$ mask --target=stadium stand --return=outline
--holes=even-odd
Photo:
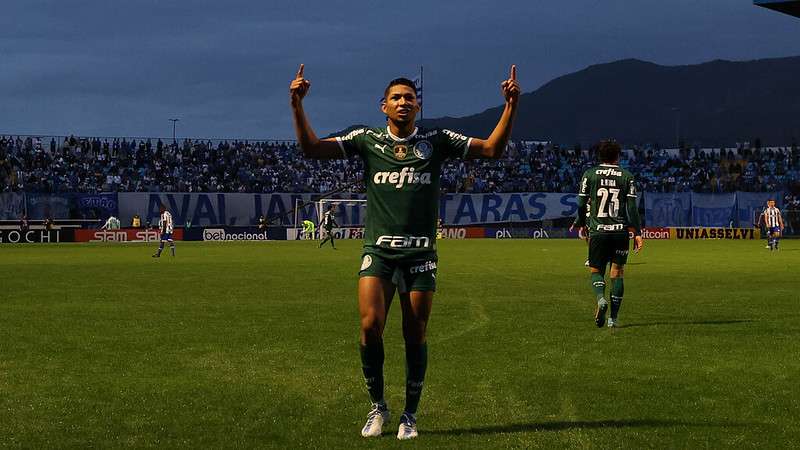
[[[52,193],[145,192],[326,192],[346,187],[355,192],[364,189],[356,183],[364,175],[360,160],[315,161],[301,158],[294,143],[287,141],[197,140],[187,138],[172,146],[161,139],[120,138],[0,136],[0,178],[4,192]],[[800,152],[797,147],[753,148],[744,145],[736,148],[716,149],[661,149],[634,147],[625,151],[622,163],[637,175],[642,192],[701,192],[708,193],[742,191],[800,193]],[[501,160],[451,161],[443,168],[442,191],[470,193],[534,192],[574,192],[582,173],[595,160],[589,151],[561,147],[549,143],[515,142]]]

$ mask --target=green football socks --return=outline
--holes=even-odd
[[[611,294],[611,310],[610,315],[612,319],[616,319],[623,299],[624,291],[624,280],[621,276],[617,278],[612,278],[611,281],[612,285]]]
[[[360,352],[362,363],[362,369],[370,398],[373,403],[384,403],[384,379],[383,375],[384,353],[384,349],[382,340],[377,343],[369,344],[360,346]]]
[[[597,300],[599,300],[605,296],[605,289],[606,285],[604,277],[601,273],[592,273],[591,278],[591,282],[593,290],[596,296]]]
[[[421,344],[406,344],[406,400],[404,412],[414,415],[417,410],[421,396],[427,365],[427,343]]]

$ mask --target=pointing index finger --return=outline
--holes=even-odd
[[[510,79],[514,81],[516,81],[516,65],[512,65],[510,71]]]
[[[303,76],[304,68],[304,64],[301,63],[297,72],[296,77],[297,78],[302,78]]]

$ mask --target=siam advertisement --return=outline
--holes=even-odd
[[[74,234],[76,230],[68,228],[63,229],[49,230],[40,229],[23,232],[19,230],[0,230],[0,243],[50,243],[73,242],[75,237]]]
[[[752,240],[761,238],[761,234],[759,229],[751,228],[712,228],[696,227],[694,228],[671,228],[670,231],[672,239],[688,240],[709,239],[744,240]]]
[[[75,242],[115,242],[120,243],[143,242],[156,242],[160,241],[161,234],[157,229],[147,229],[125,228],[126,229],[108,230],[75,230]],[[179,241],[183,239],[183,229],[175,229],[172,235],[173,240]]]

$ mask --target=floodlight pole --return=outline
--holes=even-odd
[[[170,118],[172,119],[168,119],[172,122],[173,126],[173,144],[176,145],[177,145],[176,136],[176,122],[180,120],[181,119],[175,118]]]

